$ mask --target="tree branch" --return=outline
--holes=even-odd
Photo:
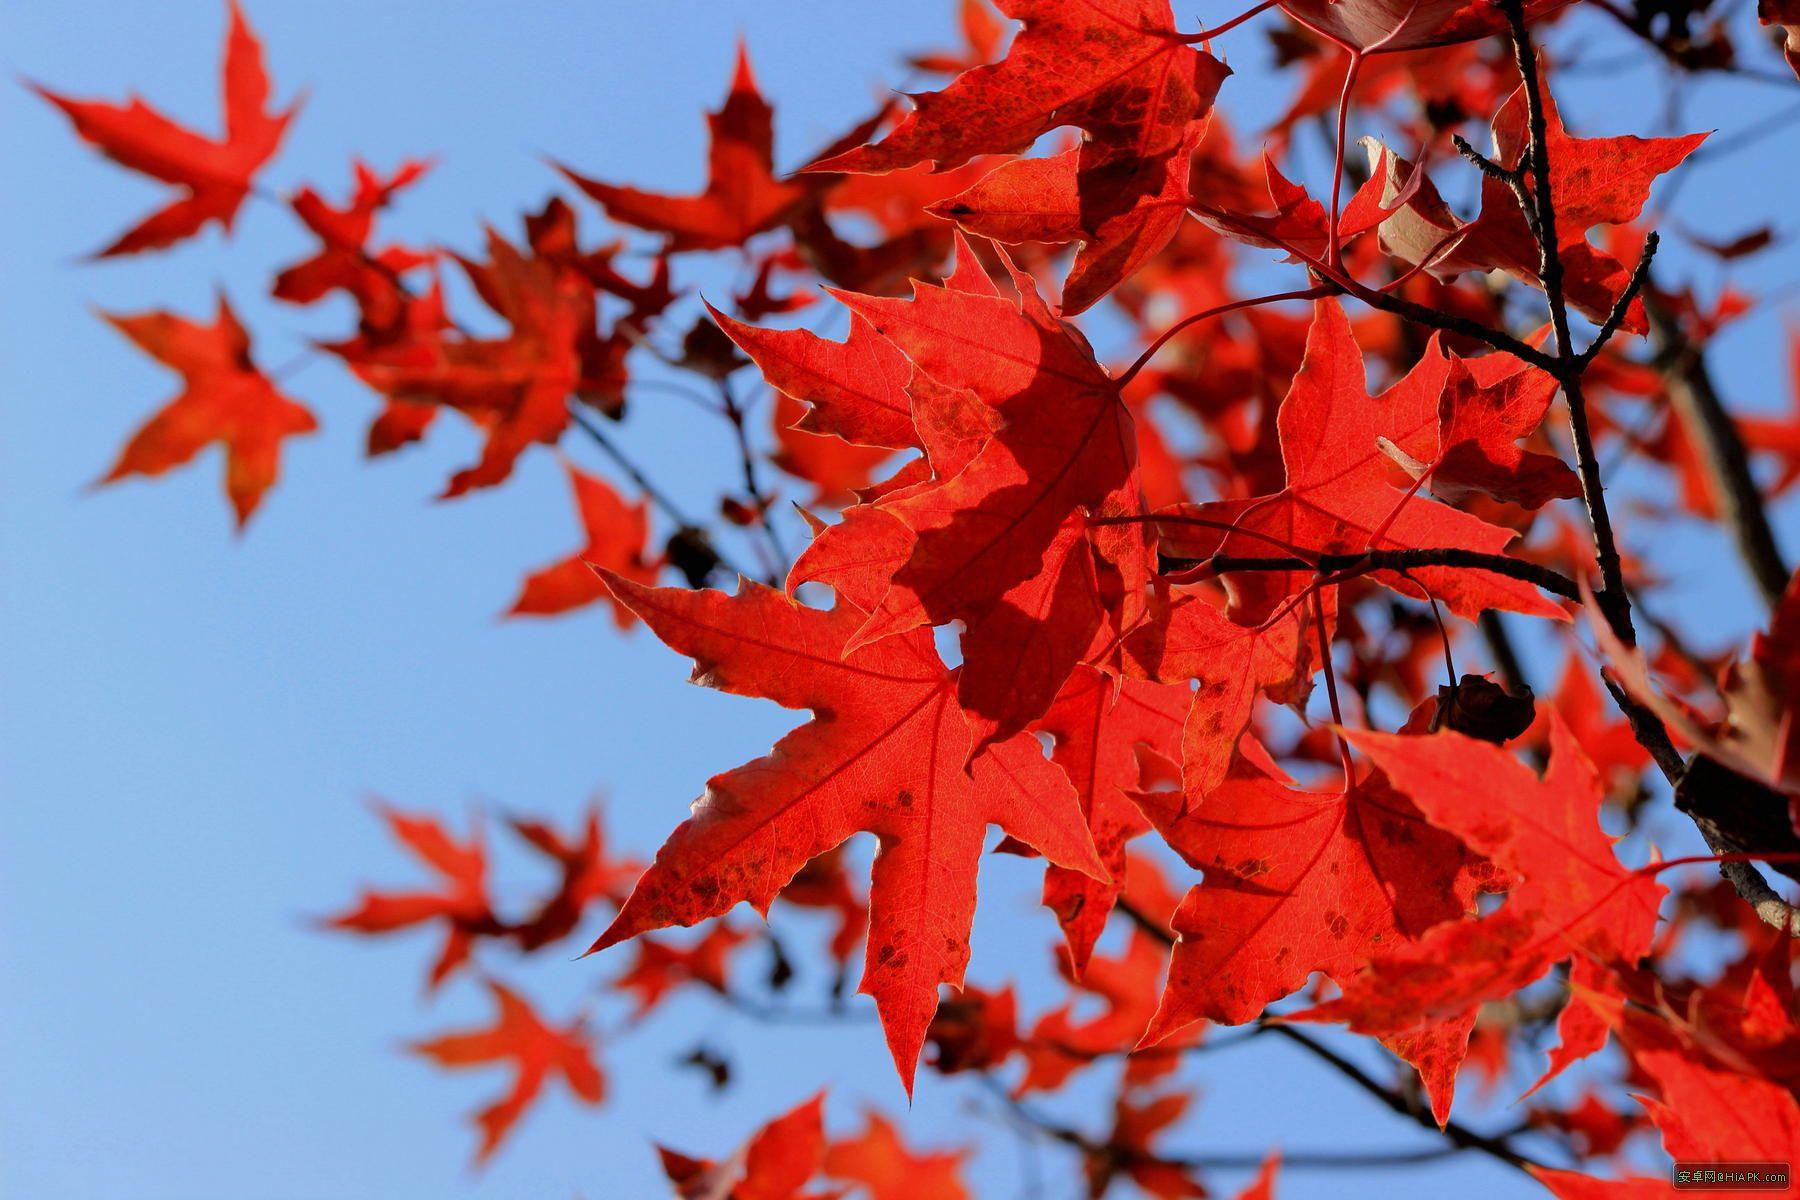
[[[1352,575],[1384,570],[1401,571],[1425,567],[1478,569],[1527,582],[1553,594],[1577,601],[1581,599],[1579,584],[1558,572],[1539,564],[1504,556],[1452,547],[1395,549],[1319,555],[1315,560],[1292,556],[1261,557],[1217,554],[1200,560],[1164,558],[1165,569],[1207,568],[1212,575],[1241,572],[1302,571],[1335,575]]]
[[[1765,604],[1773,610],[1786,588],[1790,573],[1776,541],[1761,492],[1751,472],[1747,450],[1737,427],[1715,389],[1702,349],[1693,344],[1653,287],[1645,292],[1644,305],[1653,341],[1653,365],[1662,373],[1674,408],[1698,450],[1742,558]]]
[[[1616,540],[1606,502],[1581,380],[1580,359],[1574,348],[1564,289],[1564,278],[1548,150],[1547,117],[1539,73],[1522,0],[1500,0],[1511,30],[1515,59],[1525,99],[1529,140],[1518,170],[1529,170],[1532,184],[1526,213],[1540,246],[1539,278],[1546,296],[1557,346],[1557,370],[1568,405],[1570,426],[1584,498],[1594,536],[1602,589],[1595,598],[1610,627],[1627,647],[1636,642]]]

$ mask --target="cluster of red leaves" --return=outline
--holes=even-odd
[[[1431,679],[1472,621],[1517,612],[1569,639],[1594,547],[1565,514],[1584,489],[1549,421],[1571,379],[1568,348],[1507,332],[1502,276],[1627,337],[1649,329],[1646,294],[1702,342],[1748,303],[1650,292],[1632,256],[1650,189],[1705,138],[1576,137],[1504,50],[1502,7],[1465,0],[1281,0],[1304,79],[1260,157],[1241,155],[1213,104],[1231,71],[1209,49],[1219,30],[1181,32],[1166,0],[1000,0],[1000,15],[968,0],[964,48],[918,59],[947,86],[875,112],[791,174],[776,169],[774,118],[741,47],[696,194],[657,193],[558,169],[612,221],[654,239],[647,270],[621,240],[584,249],[574,209],[558,198],[525,218],[522,242],[486,229],[483,258],[375,242],[377,218],[428,169],[410,161],[387,177],[359,162],[342,206],[303,186],[282,202],[320,246],[276,275],[272,295],[296,306],[347,296],[357,327],[321,345],[381,399],[366,445],[375,456],[423,439],[446,407],[479,430],[482,454],[448,481],[446,498],[504,483],[530,448],[587,438],[615,462],[638,500],[565,457],[584,544],[527,578],[509,614],[553,615],[599,602],[693,660],[696,683],[812,713],[765,756],[715,776],[645,870],[611,855],[593,813],[573,839],[533,820],[508,823],[556,878],[528,904],[495,901],[482,834],[460,841],[432,819],[381,810],[394,835],[437,879],[421,890],[371,892],[330,925],[362,934],[441,929],[431,988],[480,959],[496,1023],[416,1045],[445,1068],[511,1064],[512,1087],[477,1117],[485,1159],[555,1075],[588,1104],[604,1094],[587,1017],[556,1027],[488,969],[571,938],[596,905],[613,912],[593,951],[634,941],[637,958],[605,985],[641,1018],[687,986],[742,1004],[732,961],[752,935],[723,922],[681,944],[648,936],[782,900],[836,914],[828,955],[840,966],[866,941],[861,976],[908,1094],[925,1045],[938,1072],[1012,1072],[1012,1104],[1122,1056],[1109,1132],[1051,1131],[1082,1153],[1091,1196],[1125,1179],[1159,1198],[1205,1195],[1193,1165],[1156,1146],[1192,1103],[1171,1077],[1211,1024],[1339,1022],[1413,1065],[1440,1126],[1465,1063],[1497,1082],[1533,1031],[1532,998],[1566,991],[1546,1081],[1615,1040],[1672,1156],[1780,1160],[1800,1158],[1795,999],[1785,940],[1760,932],[1711,984],[1681,976],[1669,952],[1708,925],[1690,891],[1668,921],[1659,864],[1626,866],[1600,815],[1638,810],[1648,753],[1575,652],[1546,704],[1478,675]],[[1800,826],[1800,584],[1724,675],[1672,639],[1653,657],[1599,626],[1608,689],[1661,718],[1696,759],[1755,786],[1782,838]],[[240,525],[275,479],[281,441],[315,425],[252,361],[247,334],[223,300],[210,328],[164,313],[108,319],[184,379],[184,392],[134,436],[106,479],[163,472],[222,442]],[[235,216],[293,116],[273,113],[261,49],[233,2],[224,71],[225,140],[194,135],[148,108],[48,98],[107,156],[186,192],[101,253],[160,250]],[[878,1113],[853,1138],[828,1140],[816,1097],[718,1163],[662,1151],[679,1196],[965,1196],[958,1154],[914,1154]],[[965,988],[978,871],[993,826],[1005,852],[1040,857],[1070,998],[1021,1023],[1013,989]],[[721,492],[716,530],[682,517],[608,432],[655,383],[697,397],[733,434],[744,478]],[[1642,1120],[1592,1089],[1577,1106],[1532,1108],[1532,1130],[1587,1161],[1615,1155]],[[1596,428],[1681,474],[1680,511],[1713,512],[1697,454],[1674,424],[1653,437],[1594,411]],[[1283,171],[1287,133],[1336,97],[1339,130],[1327,202]],[[1478,120],[1492,132],[1474,218],[1459,217],[1433,180],[1451,132]],[[1607,345],[1579,364],[1606,405],[1666,396],[1667,368]],[[1347,119],[1399,109],[1358,186],[1345,202]],[[699,312],[677,271],[720,253],[750,282]],[[769,467],[801,486],[811,543],[785,563]],[[1136,360],[1110,363],[1071,318],[1103,302],[1129,327]],[[478,335],[450,313],[439,277],[451,260],[506,332]],[[1661,1183],[1600,1181],[1515,1157],[1562,1197],[1660,1193]],[[1292,291],[1245,296],[1234,275],[1249,247],[1300,269]],[[1747,423],[1747,445],[1800,479],[1793,419]],[[842,341],[774,319],[810,308],[817,281],[847,319]],[[767,582],[705,588],[733,546],[757,551]],[[769,450],[760,448],[737,377],[753,366],[770,404]],[[866,899],[852,881],[843,846],[861,832],[877,841]],[[1719,1096],[1750,1097],[1754,1130],[1721,1119]],[[1521,23],[1558,20],[1559,0],[1514,4]],[[1132,924],[1123,946],[1101,946],[1117,912]],[[1167,851],[1200,874],[1181,896]],[[1332,720],[1308,716],[1321,677]],[[1652,589],[1651,569],[1627,560],[1626,579]],[[1274,1158],[1245,1197],[1270,1194]],[[651,506],[674,526],[656,548]]]
[[[327,928],[367,937],[425,929],[440,931],[443,939],[425,979],[431,994],[460,972],[476,973],[499,1009],[493,1026],[416,1043],[412,1050],[448,1069],[510,1063],[514,1081],[503,1097],[474,1115],[480,1134],[478,1163],[493,1153],[552,1076],[560,1073],[577,1099],[599,1104],[605,1086],[594,1056],[596,1037],[586,1015],[559,1029],[541,1019],[523,993],[495,977],[503,961],[511,971],[524,958],[565,945],[596,908],[618,912],[643,866],[617,853],[605,836],[598,807],[589,807],[572,836],[541,820],[510,817],[503,824],[549,880],[548,889],[512,890],[504,904],[496,897],[483,825],[461,839],[435,818],[375,806],[393,839],[434,878],[426,885],[365,890],[353,907],[321,922]],[[699,938],[678,942],[645,937],[637,942],[635,957],[607,981],[602,993],[630,1001],[629,1024],[637,1024],[685,989],[728,995],[734,958],[757,938],[738,927],[720,922]],[[832,911],[838,921],[828,952],[841,963],[862,939],[868,910],[839,862],[820,858],[781,893],[789,905]]]

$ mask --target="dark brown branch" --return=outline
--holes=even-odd
[[[1392,294],[1379,292],[1352,281],[1346,292],[1369,306],[1431,328],[1467,337],[1559,376],[1564,368],[1559,360],[1522,341],[1473,319],[1427,307]]]
[[[1764,602],[1773,610],[1788,583],[1789,570],[1777,544],[1762,495],[1751,472],[1748,454],[1740,433],[1715,388],[1701,348],[1691,342],[1653,287],[1643,296],[1654,348],[1653,362],[1665,379],[1671,403],[1699,452],[1741,556]]]
[[[1596,597],[1601,611],[1619,639],[1628,647],[1635,644],[1628,594],[1625,590],[1621,559],[1606,502],[1569,321],[1548,150],[1547,117],[1539,72],[1522,0],[1501,0],[1510,27],[1516,65],[1523,82],[1529,141],[1518,168],[1529,171],[1532,184],[1527,211],[1540,247],[1539,279],[1545,292],[1556,340],[1559,376],[1569,408],[1571,434],[1584,496],[1594,538],[1602,588]]]
[[[1602,680],[1629,722],[1636,740],[1647,748],[1662,775],[1676,791],[1679,806],[1692,818],[1713,854],[1755,853],[1724,832],[1711,811],[1714,806],[1703,801],[1696,804],[1689,776],[1690,765],[1683,760],[1661,721],[1605,672]],[[1800,910],[1790,905],[1773,890],[1753,863],[1741,861],[1720,862],[1720,873],[1763,923],[1800,938]],[[1684,786],[1689,791],[1687,802],[1682,804]]]
[[[1409,1117],[1424,1127],[1438,1129],[1437,1123],[1430,1113],[1377,1081],[1359,1066],[1322,1043],[1288,1025],[1270,1025],[1271,1032],[1300,1047],[1316,1058],[1331,1065],[1341,1074],[1397,1114]],[[1442,1126],[1440,1133],[1459,1149],[1477,1151],[1524,1172],[1537,1163],[1512,1148],[1505,1136],[1497,1137],[1481,1134],[1455,1121],[1449,1121]]]
[[[1596,335],[1577,360],[1577,371],[1584,371],[1616,333],[1637,297],[1644,291],[1650,267],[1660,243],[1660,236],[1655,230],[1646,235],[1638,262],[1628,283],[1599,328]]]
[[[1335,575],[1387,570],[1402,571],[1424,567],[1479,569],[1530,583],[1545,591],[1579,602],[1581,595],[1578,583],[1552,569],[1527,561],[1453,547],[1369,551],[1320,555],[1313,560],[1292,556],[1258,557],[1254,556],[1216,555],[1200,560],[1164,559],[1165,566],[1180,569],[1195,566],[1210,567],[1217,575],[1238,572],[1301,571]]]
[[[1523,667],[1501,614],[1495,610],[1485,610],[1479,615],[1478,626],[1494,660],[1494,665],[1508,694],[1530,697],[1534,693],[1526,678]]]
[[[1467,160],[1485,175],[1510,186],[1514,185],[1519,177],[1519,171],[1502,166],[1484,156],[1459,134],[1452,134],[1452,142],[1456,150]]]

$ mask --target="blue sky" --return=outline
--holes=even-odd
[[[446,1077],[397,1052],[398,1043],[484,1016],[480,990],[463,983],[428,1005],[419,988],[429,941],[357,943],[306,927],[368,880],[413,878],[365,809],[370,794],[463,820],[485,806],[571,817],[598,791],[617,839],[641,855],[653,850],[710,774],[760,753],[792,720],[775,708],[686,686],[686,665],[642,632],[622,638],[596,613],[543,624],[497,622],[521,575],[577,544],[563,481],[549,455],[530,455],[510,485],[448,506],[430,500],[473,445],[446,428],[426,447],[371,466],[358,456],[371,398],[328,361],[312,361],[283,382],[322,417],[323,433],[289,445],[282,479],[243,538],[232,536],[213,457],[165,481],[87,493],[130,429],[171,394],[171,380],[87,310],[209,312],[216,287],[229,293],[269,365],[344,327],[344,309],[295,311],[263,297],[271,272],[306,251],[298,226],[272,205],[250,204],[230,245],[212,234],[169,253],[91,267],[76,261],[157,203],[161,190],[100,162],[49,109],[11,83],[0,89],[1,226],[7,230],[0,539],[0,779],[0,1182],[8,1194],[55,1200],[260,1197],[387,1198],[657,1195],[652,1138],[698,1152],[726,1152],[760,1121],[830,1083],[834,1125],[850,1124],[858,1101],[905,1106],[875,1027],[768,1030],[690,997],[603,1048],[613,1102],[596,1112],[555,1097],[533,1112],[488,1171],[472,1176],[464,1115],[500,1088],[495,1077]],[[950,4],[689,0],[644,4],[250,0],[282,98],[305,88],[307,105],[265,183],[341,191],[353,152],[383,167],[427,153],[440,163],[386,227],[402,238],[474,249],[484,219],[506,229],[558,188],[544,153],[604,177],[681,190],[700,183],[704,109],[717,103],[741,31],[776,107],[783,164],[827,141],[905,77],[901,55],[951,41]],[[186,0],[0,4],[0,51],[9,70],[81,96],[138,91],[180,120],[212,127],[223,3]],[[1431,1141],[1281,1045],[1254,1045],[1204,1060],[1198,1111],[1175,1141],[1197,1152],[1428,1146]],[[729,439],[676,400],[646,393],[622,437],[653,473],[702,510],[735,467]],[[1674,211],[1688,226],[1727,237],[1779,214],[1800,183],[1793,156],[1765,146],[1700,167]],[[1028,865],[1004,859],[985,865],[973,981],[1044,977],[1052,933]],[[1670,610],[1721,643],[1748,627],[1734,565],[1707,529],[1638,526],[1638,547],[1669,553]],[[978,1130],[992,1149],[975,1166],[981,1195],[1010,1195],[1019,1167],[1011,1137],[972,1111],[973,1089],[923,1073],[908,1127],[921,1141],[954,1144]],[[1783,407],[1787,385],[1778,314],[1764,313],[1725,337],[1721,384],[1743,408]],[[1642,73],[1586,79],[1563,94],[1579,130],[1657,132]],[[1220,47],[1239,71],[1221,101],[1247,131],[1281,111],[1249,29]],[[1703,88],[1680,127],[1731,129],[1778,109],[1787,93],[1732,83]],[[516,972],[553,1017],[571,1010],[608,966],[551,955]],[[1528,1194],[1503,1168],[1463,1159],[1408,1174],[1420,1190]],[[670,1061],[703,1038],[732,1051],[740,1085],[717,1100]],[[1289,1174],[1284,1197],[1386,1195],[1394,1179]],[[1794,252],[1785,247],[1743,268],[1741,283],[1768,290],[1794,282]],[[1676,243],[1668,263],[1713,287],[1719,274]],[[1596,45],[1627,48],[1603,21],[1587,21]]]

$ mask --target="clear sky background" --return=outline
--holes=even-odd
[[[905,1102],[875,1027],[766,1029],[690,996],[602,1048],[613,1096],[603,1110],[578,1108],[558,1092],[534,1109],[487,1172],[472,1175],[466,1114],[500,1089],[502,1075],[445,1076],[398,1052],[399,1042],[486,1018],[485,997],[465,980],[428,1005],[419,988],[430,939],[367,943],[313,932],[307,918],[342,907],[362,882],[417,878],[364,808],[370,794],[463,820],[484,806],[573,818],[591,792],[604,793],[614,836],[642,856],[656,847],[710,774],[755,756],[794,721],[775,707],[687,687],[686,664],[642,632],[621,638],[598,612],[546,623],[496,622],[523,574],[578,544],[563,480],[549,454],[527,455],[513,483],[447,506],[430,499],[474,448],[459,429],[437,429],[426,447],[371,465],[359,453],[372,398],[328,360],[312,361],[284,383],[322,417],[323,433],[288,444],[282,479],[243,538],[232,536],[214,457],[164,481],[86,493],[131,429],[172,394],[172,379],[86,310],[207,312],[224,287],[273,365],[347,326],[343,307],[298,311],[265,299],[271,271],[307,253],[308,239],[283,211],[252,200],[229,246],[213,234],[168,253],[91,266],[76,262],[161,200],[161,190],[99,161],[52,111],[9,80],[0,90],[4,280],[0,287],[0,698],[0,1192],[45,1200],[659,1196],[652,1139],[709,1155],[730,1151],[757,1123],[831,1084],[830,1123],[842,1130],[863,1101],[901,1112]],[[353,152],[382,167],[432,154],[440,164],[385,228],[405,240],[477,249],[482,219],[516,233],[519,215],[559,189],[544,153],[601,176],[682,191],[701,182],[703,109],[717,105],[741,31],[778,113],[778,158],[791,166],[905,79],[902,54],[952,42],[949,1],[663,0],[655,4],[562,0],[249,0],[281,96],[311,95],[265,185],[342,191]],[[0,63],[76,96],[140,92],[179,120],[214,128],[223,3],[0,0]],[[1255,1044],[1196,1063],[1202,1101],[1172,1143],[1188,1153],[1429,1146],[1433,1141],[1284,1046]],[[1678,222],[1723,239],[1775,217],[1794,235],[1795,156],[1779,139],[1697,167],[1674,209]],[[1676,588],[1665,608],[1722,644],[1749,628],[1740,571],[1712,531],[1630,521],[1627,541],[1658,553]],[[735,467],[727,435],[677,400],[645,393],[622,438],[658,478],[703,510]],[[1044,978],[1055,928],[1034,904],[1035,868],[1001,859],[986,864],[972,980]],[[922,1073],[908,1127],[920,1141],[954,1145],[978,1129],[993,1147],[973,1169],[982,1197],[1013,1195],[1019,1151],[966,1084]],[[1745,410],[1788,403],[1779,307],[1720,339],[1725,393]],[[1589,76],[1562,94],[1578,132],[1664,132],[1649,72]],[[1722,82],[1701,88],[1677,125],[1731,131],[1792,103],[1793,89]],[[1239,71],[1222,98],[1246,140],[1285,103],[1266,83],[1259,34],[1245,29],[1219,48]],[[560,1018],[614,965],[552,954],[510,974]],[[1474,1156],[1407,1173],[1420,1194],[1529,1195],[1519,1177]],[[703,1039],[731,1052],[740,1083],[717,1099],[671,1061]],[[1284,1197],[1390,1195],[1395,1176],[1291,1173]],[[1794,282],[1796,256],[1785,244],[1734,277],[1765,292]],[[1600,63],[1630,48],[1603,20],[1585,16],[1569,31]],[[1720,273],[1675,240],[1666,266],[1716,287]],[[1067,1164],[1047,1158],[1049,1197],[1075,1194]],[[1673,819],[1657,830],[1675,852],[1697,845]],[[1181,2],[1183,25],[1230,13]]]

